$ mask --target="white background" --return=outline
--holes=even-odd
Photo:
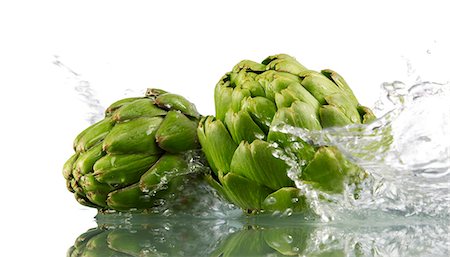
[[[148,87],[162,88],[185,96],[195,103],[202,114],[213,114],[213,88],[222,75],[242,59],[261,61],[267,56],[279,53],[288,53],[313,70],[331,68],[343,75],[351,86],[362,104],[372,106],[379,96],[381,83],[399,79],[412,84],[418,75],[424,80],[443,82],[450,80],[450,16],[445,1],[244,1],[92,1],[1,1],[0,6],[0,148],[1,171],[0,180],[2,256],[63,256],[79,234],[94,226],[95,210],[80,206],[66,189],[61,172],[62,165],[72,153],[72,139],[88,125],[89,109],[75,89],[81,79],[88,81],[101,105],[105,106],[129,92],[137,92]],[[55,58],[80,75],[76,78],[70,72],[53,64]]]

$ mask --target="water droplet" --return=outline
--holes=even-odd
[[[288,217],[292,215],[293,214],[293,210],[291,208],[287,208],[283,213],[282,216],[287,216]]]
[[[277,201],[275,197],[271,196],[272,197],[269,197],[265,199],[265,203],[269,205],[273,205],[276,204]]]
[[[290,235],[284,235],[284,240],[289,244],[291,244],[293,241],[293,237]]]

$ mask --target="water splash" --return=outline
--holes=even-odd
[[[311,202],[320,207],[317,212],[323,216],[322,220],[332,219],[352,210],[356,213],[363,213],[369,210],[380,210],[405,216],[411,216],[418,215],[436,217],[450,217],[450,138],[450,84],[442,84],[430,82],[421,82],[410,87],[400,81],[382,84],[383,94],[374,109],[378,115],[382,114],[380,118],[368,125],[351,125],[339,128],[330,128],[319,131],[309,131],[304,129],[287,126],[279,127],[280,131],[296,136],[311,144],[318,146],[335,146],[349,159],[364,168],[370,173],[370,177],[365,183],[359,200],[354,200],[350,197],[353,193],[350,187],[343,196],[324,195],[334,204],[328,204],[314,196],[316,190],[298,181],[299,187],[308,192]]]
[[[104,116],[105,109],[97,96],[95,91],[89,82],[86,80],[78,73],[66,65],[60,60],[59,56],[55,55],[54,58],[53,64],[57,66],[63,70],[68,76],[69,82],[77,93],[81,101],[87,105],[88,111],[86,118],[89,124],[93,124],[98,121],[102,119]]]

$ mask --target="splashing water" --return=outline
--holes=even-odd
[[[92,87],[88,81],[83,79],[81,75],[70,68],[60,61],[59,56],[54,56],[53,64],[64,70],[65,73],[68,74],[70,82],[74,84],[73,87],[79,96],[81,101],[87,105],[88,109],[87,117],[86,120],[90,123],[88,124],[93,124],[103,118],[105,109],[101,104],[95,92]]]
[[[396,81],[392,83],[386,83],[382,84],[383,96],[376,104],[374,110],[380,118],[370,124],[362,125],[351,125],[339,128],[330,128],[319,131],[308,131],[304,129],[287,126],[283,126],[277,129],[283,132],[299,137],[309,143],[319,146],[335,146],[349,159],[364,168],[370,173],[370,178],[365,182],[360,199],[355,201],[351,196],[352,191],[350,187],[344,196],[326,196],[334,204],[330,204],[318,200],[317,193],[314,189],[300,181],[296,181],[298,187],[304,191],[319,215],[325,220],[337,218],[344,218],[349,212],[353,215],[361,215],[366,218],[369,211],[380,211],[403,216],[424,216],[446,218],[450,217],[450,84],[443,84],[428,82],[421,82],[408,88],[404,83]]]

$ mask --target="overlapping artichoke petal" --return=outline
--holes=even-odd
[[[140,153],[157,154],[162,152],[158,146],[155,139],[155,134],[163,120],[163,117],[153,117],[149,118],[145,117],[137,118],[124,123],[117,123],[103,141],[103,148],[106,152],[117,154]]]
[[[271,191],[270,189],[264,186],[259,184],[254,181],[234,173],[229,173],[221,178],[221,183],[228,198],[230,199],[244,210],[253,211],[261,209],[261,205],[265,198]]]
[[[283,212],[289,209],[292,211],[300,212],[308,209],[308,204],[305,196],[301,193],[299,189],[295,187],[283,187],[278,190],[268,195],[263,202],[262,207],[264,210],[274,212],[276,211]]]
[[[196,135],[196,131],[198,122],[191,120],[186,116],[184,114],[177,111],[169,111],[160,125],[155,134],[156,142],[159,147],[168,152],[174,153],[178,153],[186,151],[191,149],[195,149],[199,147],[199,143]]]
[[[141,117],[151,117],[162,116],[166,115],[167,111],[157,107],[151,99],[144,98],[142,99],[138,99],[134,101],[123,104],[124,105],[113,114],[113,119],[117,121],[125,121]]]
[[[302,173],[302,178],[306,181],[312,182],[316,186],[328,192],[339,193],[343,191],[344,187],[344,180],[348,173],[348,169],[339,157],[340,154],[336,148],[332,147],[320,147],[317,151],[314,157],[305,168]]]
[[[276,149],[267,142],[260,140],[255,140],[250,144],[245,141],[241,142],[241,143],[236,150],[233,156],[230,167],[231,171],[236,174],[249,179],[274,190],[286,186],[291,186],[295,183],[287,176],[288,165],[282,160],[274,157],[274,152]]]
[[[202,118],[199,124],[198,131],[198,137],[203,150],[211,167],[216,174],[220,171],[225,174],[230,171],[230,165],[234,152],[238,146],[233,140],[224,125],[221,120],[217,120],[212,116],[209,116]]]
[[[139,154],[126,154],[120,155],[108,154],[96,162],[93,168],[95,178],[100,182],[122,187],[138,182],[141,176],[157,161],[159,157],[158,155]]]
[[[257,139],[265,139],[265,134],[262,130],[253,120],[248,112],[244,110],[242,110],[236,113],[230,110],[225,117],[225,124],[233,139],[236,143],[243,141],[251,142]]]
[[[187,171],[188,166],[186,161],[183,157],[179,155],[171,154],[166,153],[158,159],[156,163],[147,171],[141,176],[139,182],[139,186],[142,191],[148,191],[153,189],[161,183],[166,183],[170,181],[173,177],[181,175]]]
[[[180,111],[185,114],[195,118],[199,118],[200,116],[195,106],[195,105],[190,102],[185,98],[179,95],[169,93],[165,93],[160,95],[156,97],[155,102],[159,107],[168,110],[176,110]]]
[[[102,120],[89,127],[80,133],[76,138],[74,142],[74,149],[78,152],[82,152],[86,151],[96,144],[104,139],[108,134],[113,127],[115,122],[110,118],[106,118]]]

